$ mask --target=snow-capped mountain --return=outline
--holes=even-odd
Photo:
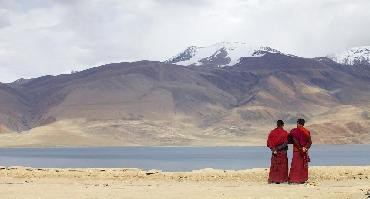
[[[219,67],[230,66],[234,65],[238,63],[241,57],[260,57],[268,53],[281,53],[280,51],[273,49],[269,47],[259,47],[248,45],[242,42],[222,42],[210,46],[204,47],[199,47],[193,46],[189,47],[185,50],[173,57],[167,60],[166,62],[175,64],[188,66],[191,65],[215,65]]]
[[[354,47],[347,50],[346,51],[337,53],[333,55],[329,55],[328,58],[332,59],[332,60],[341,64],[351,65],[370,64],[370,46],[363,46],[359,47]]]

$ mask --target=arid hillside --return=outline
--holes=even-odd
[[[267,53],[263,56],[245,58],[235,65],[222,68],[209,66],[183,66],[160,62],[146,61],[109,64],[75,73],[56,76],[47,76],[0,85],[0,146],[148,146],[179,145],[183,146],[194,145],[208,146],[223,145],[264,145],[267,134],[274,126],[277,119],[285,120],[287,129],[294,128],[297,117],[304,117],[312,132],[315,143],[370,143],[370,66],[345,66],[324,58],[310,59],[275,53]]]

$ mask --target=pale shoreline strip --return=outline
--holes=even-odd
[[[0,167],[0,177],[3,176],[18,178],[62,178],[95,179],[118,180],[150,180],[201,181],[235,181],[258,182],[266,182],[269,168],[258,168],[242,170],[224,170],[208,168],[186,172],[165,172],[158,170],[147,170],[147,171],[135,168],[36,168],[17,166],[10,167]],[[359,179],[370,180],[370,166],[314,166],[309,169],[310,178],[308,182],[319,182],[325,180],[336,180]]]

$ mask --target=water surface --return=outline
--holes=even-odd
[[[269,167],[270,162],[270,150],[266,147],[120,147],[118,148],[22,148],[0,149],[0,165],[7,166],[17,165],[22,166],[49,168],[126,168],[159,169],[165,171],[190,171],[196,169],[207,168],[230,169],[243,169],[252,168]],[[311,159],[311,165],[320,166],[335,166],[348,165],[354,166],[361,165],[370,165],[370,145],[313,145],[310,153]],[[291,156],[291,145],[290,147],[289,156]]]

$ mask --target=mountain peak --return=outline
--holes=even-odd
[[[260,57],[268,53],[281,53],[281,52],[272,48],[268,47],[263,47],[248,45],[243,42],[221,42],[209,46],[203,47],[191,46],[186,49],[175,56],[167,60],[166,62],[175,64],[188,66],[191,65],[215,65],[219,67],[230,66],[234,65],[238,63],[241,57]]]
[[[342,52],[337,53],[332,55],[330,55],[327,57],[333,60],[341,64],[349,65],[353,65],[370,64],[370,46],[361,46],[357,47],[353,47],[349,49]]]

